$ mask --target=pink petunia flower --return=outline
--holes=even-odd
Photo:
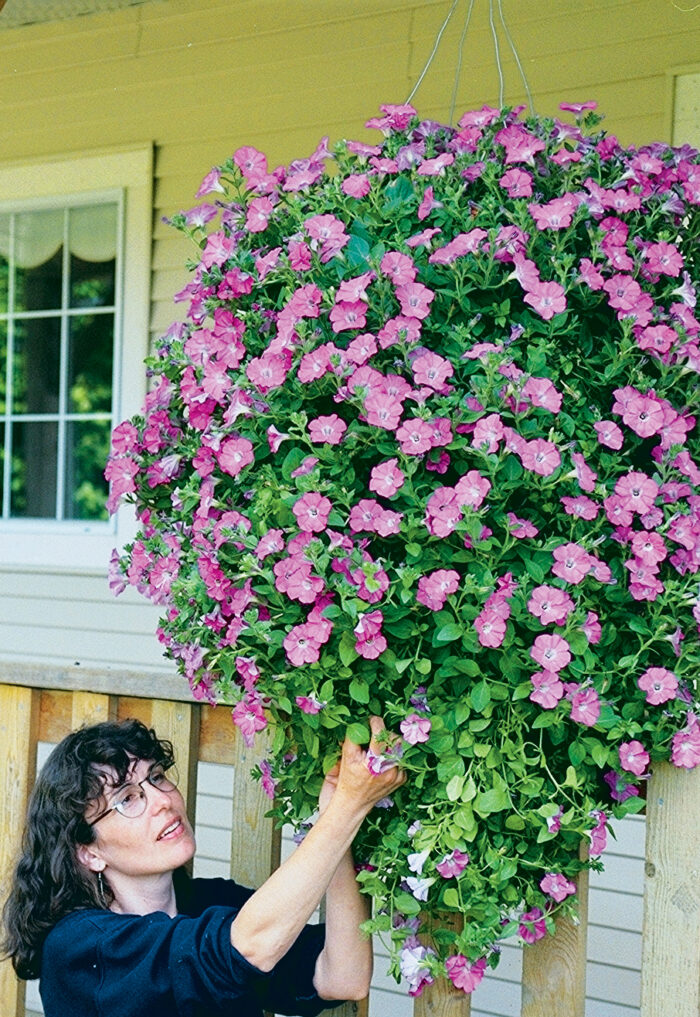
[[[595,644],[600,641],[602,634],[602,629],[597,615],[594,611],[589,611],[585,620],[581,627],[590,644]]]
[[[241,732],[245,743],[248,747],[252,747],[257,732],[264,729],[268,724],[262,708],[259,697],[255,694],[248,694],[236,704],[232,711],[232,719]]]
[[[637,682],[639,688],[646,693],[646,701],[651,705],[659,705],[675,698],[679,687],[678,679],[673,672],[663,667],[650,667],[640,677]]]
[[[347,429],[347,424],[336,413],[328,416],[320,416],[309,422],[308,429],[310,439],[312,443],[320,444],[337,445],[341,443],[344,434]]]
[[[311,715],[319,713],[326,704],[317,699],[314,695],[309,696],[295,696],[295,702],[296,704],[302,712]]]
[[[483,609],[474,621],[474,626],[477,631],[479,643],[483,646],[494,648],[500,646],[505,638],[506,630],[506,620],[498,614],[492,609]]]
[[[553,281],[546,282],[540,281],[525,292],[524,302],[530,304],[535,312],[539,314],[546,321],[550,320],[557,314],[564,312],[567,306],[565,291],[561,285]]]
[[[396,296],[401,306],[401,313],[407,317],[422,319],[428,316],[430,312],[430,306],[435,296],[434,292],[418,282],[413,281],[396,287]]]
[[[416,713],[412,713],[403,720],[400,725],[400,729],[402,736],[407,743],[411,745],[427,742],[430,736],[431,724],[430,718],[422,717]]]
[[[490,480],[475,470],[470,470],[459,479],[454,487],[455,502],[460,506],[467,506],[475,510],[481,506],[492,486]]]
[[[323,496],[318,492],[308,492],[298,499],[292,508],[299,527],[303,531],[312,533],[321,532],[325,530],[332,505],[329,499]]]
[[[637,740],[622,743],[619,747],[618,752],[621,768],[638,776],[640,776],[645,773],[650,761],[649,753],[645,749],[641,742]]]
[[[503,187],[511,198],[529,197],[533,194],[532,180],[532,176],[527,172],[516,167],[514,167],[505,172],[499,180],[500,187]]]
[[[483,979],[487,964],[486,958],[481,958],[472,964],[464,955],[456,954],[447,958],[445,962],[445,969],[448,977],[455,987],[468,994],[472,993],[479,985]]]
[[[564,695],[564,687],[556,672],[544,670],[532,675],[530,679],[534,689],[529,696],[530,700],[537,703],[545,709],[555,708]]]
[[[341,301],[335,304],[331,310],[329,316],[334,334],[349,330],[359,330],[365,328],[367,307],[366,303],[360,300],[354,301]]]
[[[454,878],[460,875],[470,860],[469,855],[456,848],[444,856],[436,865],[436,869],[443,878]]]
[[[635,513],[644,514],[652,509],[656,498],[659,494],[659,485],[644,473],[631,471],[616,481],[614,490],[621,502],[622,508]]]
[[[622,448],[624,440],[623,434],[619,427],[612,421],[608,420],[603,420],[595,423],[594,428],[597,433],[599,443],[617,451]]]
[[[401,446],[401,451],[408,455],[420,455],[432,448],[432,429],[426,421],[415,417],[403,422],[396,432],[396,437]]]
[[[556,445],[544,439],[538,438],[525,442],[521,449],[520,456],[523,467],[528,470],[542,476],[550,476],[559,466],[561,462],[561,457]]]
[[[539,531],[537,527],[530,521],[517,516],[512,512],[507,512],[507,518],[510,531],[517,539],[525,539],[533,537],[537,535]]]
[[[366,174],[352,174],[345,178],[342,184],[342,192],[350,197],[361,198],[367,195],[371,188],[370,180]]]
[[[438,391],[444,387],[447,380],[454,373],[454,369],[450,361],[428,350],[413,361],[412,366],[415,384],[420,386],[425,385]]]
[[[571,654],[568,642],[561,636],[554,634],[543,634],[537,636],[530,650],[530,656],[546,670],[558,672],[568,665],[571,660]]]
[[[447,597],[458,589],[460,578],[459,573],[453,570],[440,569],[423,576],[419,579],[416,600],[420,603],[434,611],[438,611],[442,608]]]
[[[601,709],[601,705],[596,690],[592,688],[579,689],[571,693],[570,698],[571,704],[571,719],[586,726],[593,726],[598,721]]]
[[[228,437],[222,443],[216,455],[217,460],[222,471],[232,476],[236,476],[248,465],[254,461],[253,445],[248,439],[242,438]]]
[[[646,438],[660,432],[664,424],[664,415],[663,406],[656,398],[636,393],[625,404],[622,414],[623,422],[633,430],[639,437]]]
[[[575,585],[579,584],[589,572],[593,564],[590,554],[577,543],[566,543],[556,548],[553,552],[553,556],[555,563],[552,567],[553,574]]]
[[[545,585],[540,585],[533,590],[531,598],[528,602],[527,609],[545,625],[551,623],[559,625],[564,623],[570,612],[574,610],[574,602],[566,592],[556,587]]]
[[[392,458],[372,468],[370,475],[369,488],[374,492],[385,497],[392,497],[402,487],[405,480],[404,474],[398,467],[396,458]]]
[[[544,914],[540,908],[535,907],[528,912],[523,914],[520,919],[519,930],[519,934],[525,943],[532,944],[543,938],[546,934],[546,924]]]
[[[521,392],[522,397],[529,399],[534,406],[546,409],[557,414],[561,408],[563,398],[549,378],[529,377],[526,382]]]
[[[314,636],[313,632],[306,623],[292,627],[283,640],[283,644],[287,658],[292,665],[299,666],[308,663],[312,663],[319,660],[321,644]]]
[[[561,873],[547,873],[540,882],[540,887],[543,892],[559,903],[563,901],[567,896],[575,894],[577,891],[576,885]]]
[[[570,497],[564,496],[559,500],[563,506],[566,513],[575,517],[589,521],[596,518],[600,510],[600,505],[583,495],[576,497]]]
[[[380,270],[393,282],[395,286],[400,286],[408,284],[414,281],[417,273],[416,267],[412,259],[406,255],[402,253],[394,251],[388,251],[383,256],[380,263]]]
[[[692,712],[687,713],[687,724],[685,728],[675,733],[671,743],[671,760],[674,766],[691,769],[700,764],[700,724],[696,715]]]

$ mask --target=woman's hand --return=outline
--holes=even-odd
[[[397,742],[396,736],[381,737],[386,730],[382,718],[373,715],[369,720],[371,732],[370,744],[366,750],[346,738],[342,747],[341,758],[326,775],[319,798],[319,811],[323,814],[333,795],[338,794],[342,800],[367,812],[379,801],[405,782],[406,776],[395,764],[383,765],[379,773],[375,772],[377,758],[386,755],[388,747]]]

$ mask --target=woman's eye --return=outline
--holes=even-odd
[[[167,779],[164,770],[158,770],[150,773],[149,781],[153,784],[157,784],[161,783]]]
[[[122,806],[128,806],[134,803],[141,795],[140,789],[134,787],[127,790],[120,796],[119,803]]]

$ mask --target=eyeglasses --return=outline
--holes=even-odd
[[[156,789],[163,792],[172,792],[177,788],[178,780],[178,773],[174,764],[167,767],[157,763],[149,771],[147,775],[142,781],[128,783],[122,786],[117,793],[116,799],[112,805],[89,822],[93,825],[115,810],[127,818],[136,818],[145,812],[147,804],[147,796],[143,786],[146,782]]]

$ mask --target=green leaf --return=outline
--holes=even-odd
[[[368,726],[359,722],[355,722],[347,726],[346,733],[347,738],[356,745],[365,745],[369,743],[370,739],[370,731]]]
[[[525,558],[525,567],[528,573],[537,583],[541,583],[545,577],[545,573],[539,564],[530,557]]]
[[[460,905],[460,899],[458,891],[453,887],[448,887],[443,894],[443,902],[448,907],[459,909]]]
[[[465,781],[464,776],[459,776],[455,775],[448,781],[446,788],[446,793],[448,800],[453,802],[458,800],[460,798]]]
[[[338,649],[340,659],[343,665],[347,666],[353,662],[358,656],[355,646],[355,638],[352,632],[345,631],[341,638]]]
[[[568,747],[568,752],[569,758],[574,767],[578,767],[582,763],[586,756],[586,748],[579,742],[571,742]]]
[[[419,901],[410,894],[403,892],[399,892],[394,896],[394,900],[397,910],[406,915],[417,915],[421,910],[421,905]]]
[[[609,757],[610,753],[608,747],[597,741],[595,744],[591,746],[590,753],[595,765],[602,769],[607,767],[609,763]]]
[[[470,690],[470,699],[473,707],[478,713],[482,713],[491,700],[491,694],[487,681],[481,681]]]
[[[424,657],[418,659],[415,665],[416,669],[420,674],[425,675],[429,674],[432,668],[432,661],[428,658]]]
[[[461,638],[463,632],[463,628],[455,622],[449,622],[437,630],[433,636],[433,644],[444,644]]]
[[[479,792],[475,798],[473,807],[475,812],[483,817],[506,809],[509,805],[508,797],[504,791],[500,789],[493,788],[483,792]]]
[[[535,719],[531,725],[533,729],[538,729],[550,727],[557,722],[557,714],[553,711],[547,711],[539,714]]]
[[[350,695],[352,699],[359,703],[365,704],[369,703],[370,695],[368,683],[362,678],[355,677],[350,683],[348,689]]]
[[[350,239],[345,247],[344,253],[350,268],[355,269],[364,269],[370,267],[368,261],[370,250],[370,246],[364,238],[351,233]]]

